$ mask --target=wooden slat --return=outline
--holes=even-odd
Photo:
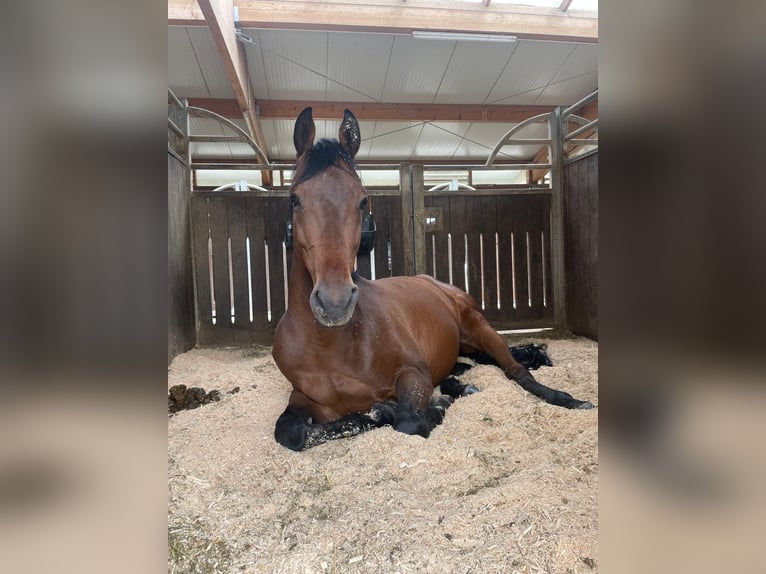
[[[550,224],[551,208],[551,198],[549,195],[544,197],[543,202],[543,211],[544,215],[543,226],[543,230],[545,238],[544,247],[545,273],[545,281],[546,306],[543,313],[543,317],[553,320],[554,316],[554,307],[552,282],[553,280],[552,269]]]
[[[192,197],[193,255],[195,259],[195,279],[197,291],[197,341],[199,345],[208,345],[212,343],[212,315],[209,273],[208,242],[209,233],[208,220],[208,198]]]
[[[466,231],[466,223],[465,219],[466,209],[466,198],[462,196],[460,197],[450,197],[450,227],[452,251],[453,284],[462,289],[467,290],[464,271],[465,257],[465,251],[464,238]]]
[[[216,309],[216,322],[212,330],[213,339],[212,344],[219,345],[230,345],[234,343],[231,319],[231,308],[228,251],[228,218],[226,198],[211,198],[209,205],[210,230],[212,239],[213,261],[214,292]]]
[[[515,267],[516,275],[515,279],[517,308],[514,316],[516,320],[527,320],[532,316],[528,303],[528,273],[529,267],[527,259],[526,240],[526,233],[529,229],[528,222],[528,201],[524,198],[516,198],[513,204],[512,215],[512,227],[514,234]]]
[[[390,276],[388,265],[388,240],[390,233],[390,224],[391,226],[389,211],[390,201],[384,197],[375,197],[370,199],[371,207],[371,211],[376,220],[377,230],[375,238],[375,265],[376,279],[378,279]],[[396,200],[397,204],[399,200],[397,196]]]
[[[252,285],[253,317],[252,332],[252,341],[259,343],[270,343],[270,327],[267,314],[266,279],[264,247],[264,242],[266,235],[266,225],[265,200],[261,198],[248,198],[247,205],[247,234],[250,240],[250,258]]]
[[[433,232],[426,232],[425,237],[426,265],[425,273],[435,278],[434,263],[434,246],[435,240]]]
[[[449,282],[449,262],[448,241],[447,236],[449,229],[449,217],[450,209],[448,196],[425,196],[425,203],[431,207],[438,208],[440,211],[441,222],[437,222],[438,230],[434,233],[436,246],[436,278],[440,281],[447,283]]]
[[[266,215],[266,234],[269,251],[269,271],[272,315],[271,322],[272,328],[276,325],[286,309],[284,275],[282,246],[285,234],[285,225],[288,209],[288,198],[267,198],[264,200]]]
[[[468,272],[469,292],[481,307],[482,301],[481,266],[480,235],[483,230],[484,216],[482,212],[482,198],[478,197],[467,197],[465,205],[466,211],[465,217],[466,231],[468,238]]]
[[[485,196],[480,198],[482,219],[482,232],[484,248],[484,282],[485,308],[484,313],[488,320],[493,321],[499,317],[499,312],[497,308],[497,273],[496,250],[497,212],[497,197]]]
[[[544,206],[540,198],[536,197],[530,197],[528,202],[529,206],[527,213],[529,229],[529,250],[530,254],[529,269],[531,288],[530,294],[532,299],[531,318],[538,319],[544,317],[544,311],[542,297],[543,285],[542,274],[543,270],[542,261],[542,246],[541,233],[543,230],[543,212]]]
[[[501,317],[505,320],[510,320],[516,316],[513,307],[513,283],[511,249],[511,235],[513,221],[512,217],[514,198],[506,196],[497,198],[497,221],[499,237],[500,267],[500,281]]]
[[[246,244],[247,236],[247,200],[243,198],[227,198],[229,232],[231,243],[235,320],[233,327],[234,337],[234,343],[238,345],[248,344],[251,340],[251,331],[248,274],[247,248]]]
[[[373,213],[375,213],[375,221],[379,221],[376,209],[384,214],[383,228],[387,231],[378,241],[383,241],[380,245],[382,257],[379,261],[377,253],[375,256],[378,277],[388,277],[386,256],[387,245],[385,241],[391,239],[391,274],[395,276],[405,274],[404,265],[404,252],[401,205],[401,200],[398,195],[390,197],[375,197],[374,202]],[[381,229],[380,222],[377,229]]]

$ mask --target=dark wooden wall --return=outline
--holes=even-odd
[[[287,191],[252,192],[192,192],[192,217],[194,228],[194,247],[198,308],[198,345],[224,345],[271,344],[276,326],[286,309],[286,292],[285,277],[289,269],[291,250],[283,249],[289,200]],[[374,265],[376,278],[403,274],[401,200],[398,194],[370,192],[372,210],[377,222]],[[358,272],[365,278],[372,278],[373,257],[366,255],[357,257]]]
[[[553,326],[554,316],[550,242],[550,220],[551,198],[548,192],[536,193],[494,190],[490,192],[453,192],[425,193],[425,215],[427,219],[425,230],[426,272],[441,281],[449,283],[450,251],[452,267],[452,283],[470,294],[483,308],[484,315],[496,329],[543,327]]]
[[[177,354],[192,349],[195,343],[195,312],[194,307],[191,244],[190,195],[186,166],[174,155],[169,150],[168,155],[168,365]]]
[[[598,154],[596,153],[575,161],[564,168],[564,240],[566,289],[567,327],[574,333],[598,340]]]
[[[442,192],[425,194],[423,214],[428,220],[421,237],[411,241],[414,247],[425,242],[424,271],[442,281],[449,282],[450,252],[453,284],[469,292],[484,308],[484,314],[496,329],[554,326],[550,231],[551,196],[545,191],[494,190],[490,192]],[[276,326],[286,308],[285,283],[291,252],[283,247],[289,199],[287,191],[217,192],[192,192],[192,213],[198,313],[198,345],[224,345],[271,344]],[[406,251],[404,238],[410,230],[404,228],[403,206],[406,202],[400,192],[369,190],[371,209],[377,224],[374,254],[357,257],[358,273],[368,279],[404,275],[414,256]]]

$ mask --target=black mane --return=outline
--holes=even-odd
[[[297,173],[292,185],[295,186],[311,178],[333,165],[337,163],[339,159],[343,160],[352,171],[356,172],[356,167],[353,157],[343,149],[338,140],[322,138],[305,155],[304,168],[299,174]]]

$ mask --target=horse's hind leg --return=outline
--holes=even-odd
[[[527,369],[514,359],[505,341],[489,324],[480,312],[472,309],[467,309],[463,316],[461,335],[462,345],[482,351],[490,355],[504,371],[506,377],[514,380],[524,389],[551,404],[572,409],[589,409],[594,407],[591,403],[573,398],[569,393],[550,388],[537,382]]]

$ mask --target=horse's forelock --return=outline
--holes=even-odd
[[[292,186],[297,185],[315,176],[338,162],[338,160],[343,160],[354,173],[356,173],[356,166],[353,157],[343,149],[338,140],[322,138],[304,155],[303,162],[303,168],[296,176]]]

